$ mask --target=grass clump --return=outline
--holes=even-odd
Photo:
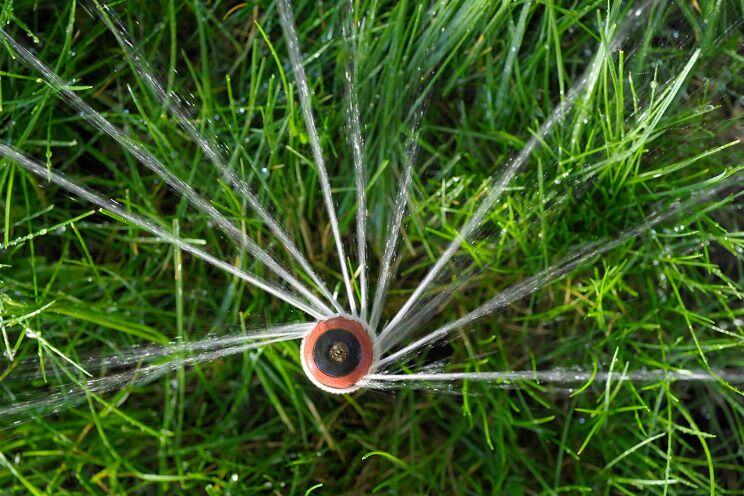
[[[741,201],[744,71],[741,28],[744,6],[737,2],[459,1],[448,2],[354,2],[356,35],[351,47],[340,35],[348,4],[298,1],[294,9],[342,230],[353,270],[355,201],[344,115],[344,59],[354,52],[368,172],[369,244],[375,277],[409,140],[420,147],[401,240],[401,256],[384,315],[391,318],[532,136],[541,141],[472,240],[465,244],[433,289],[458,288],[452,299],[418,334],[459,317],[511,285],[533,276],[591,242],[611,239],[700,192],[728,181],[728,193],[684,211],[454,335],[453,341],[426,350],[409,364],[412,370],[445,359],[451,371],[574,370],[700,369],[737,371],[744,367]],[[6,494],[253,494],[371,493],[542,494],[572,493],[736,494],[744,484],[744,430],[741,385],[721,381],[700,384],[600,381],[568,388],[532,381],[516,384],[465,383],[424,389],[408,387],[337,397],[317,391],[303,376],[296,342],[285,342],[173,370],[145,384],[132,379],[54,411],[28,407],[5,417],[0,436],[0,485]],[[90,207],[5,159],[0,164],[3,250],[0,255],[0,325],[3,334],[2,409],[41,399],[111,370],[86,370],[89,357],[123,356],[128,350],[306,320],[298,311],[101,210]],[[223,143],[230,163],[297,242],[334,293],[345,292],[274,2],[167,0],[149,3],[112,2],[111,7],[170,90],[196,101],[191,118],[200,131]],[[7,1],[0,12],[7,32],[34,47],[41,59],[74,85],[72,90],[126,131],[293,273],[302,274],[271,233],[221,178],[157,99],[88,2]],[[0,124],[4,141],[86,185],[235,265],[271,280],[272,273],[225,238],[208,217],[196,211],[108,137],[67,106],[6,48],[0,55]],[[589,81],[549,135],[538,130],[584,76]],[[613,41],[640,8],[639,20],[614,50]],[[411,130],[421,108],[420,134]]]

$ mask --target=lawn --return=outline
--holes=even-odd
[[[593,0],[297,1],[291,4],[309,95],[298,85],[279,1],[161,0],[149,2],[85,0],[4,0],[0,54],[0,484],[2,494],[660,494],[744,494],[744,145],[744,0]],[[300,360],[300,332],[254,340],[265,328],[316,321],[312,299],[372,305],[379,287],[380,332],[392,321],[388,355],[424,338],[425,344],[389,362],[352,394],[328,394],[308,380]],[[358,261],[359,176],[365,180],[367,272]],[[353,108],[358,106],[361,147],[355,153]],[[324,187],[324,169],[328,174],[336,232]],[[77,186],[101,193],[100,202],[82,196]],[[314,115],[318,148],[303,111]],[[50,70],[29,64],[24,47]],[[284,298],[307,286],[313,295]]]

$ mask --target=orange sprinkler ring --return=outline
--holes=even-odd
[[[323,390],[334,393],[348,393],[358,388],[357,384],[370,370],[375,359],[375,350],[371,337],[360,322],[346,317],[338,316],[320,322],[303,338],[301,352],[303,368],[311,381]]]

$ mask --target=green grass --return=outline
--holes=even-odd
[[[3,494],[559,494],[744,494],[744,406],[740,384],[594,383],[571,389],[530,382],[512,386],[470,383],[449,388],[403,388],[331,397],[305,379],[298,358],[298,343],[289,342],[175,371],[149,384],[133,384],[54,412],[35,410],[0,420],[0,484]],[[457,318],[503,289],[539,272],[591,240],[608,239],[743,168],[744,105],[743,2],[660,2],[623,46],[621,57],[604,57],[591,88],[531,157],[478,234],[437,282],[439,290],[473,275],[427,329]],[[418,141],[421,148],[401,243],[401,260],[384,315],[391,318],[477,205],[511,156],[516,155],[585,70],[600,43],[609,44],[616,22],[632,17],[636,7],[601,1],[455,1],[447,2],[356,2],[359,95],[369,172],[369,238],[374,282],[416,106],[427,104]],[[39,399],[78,376],[72,364],[91,353],[116,355],[130,346],[184,340],[307,319],[292,308],[51,186],[5,159],[0,162],[0,311],[3,345],[0,391],[2,407],[26,398]],[[618,247],[509,307],[456,334],[456,340],[418,356],[411,369],[445,358],[453,370],[484,371],[543,369],[744,368],[744,241],[740,187],[714,204],[703,204]],[[194,120],[203,132],[224,142],[229,160],[306,253],[333,292],[345,293],[276,9],[272,2],[164,0],[157,2],[117,2],[111,5],[169,89],[194,96]],[[106,26],[73,1],[5,0],[0,13],[7,32],[36,49],[41,59],[75,85],[75,92],[138,140],[293,272],[305,277],[239,196],[223,182],[134,71]],[[87,124],[4,48],[0,52],[0,127],[3,141],[200,245],[222,258],[265,277],[273,277],[113,141]],[[298,1],[295,14],[347,252],[353,258],[355,202],[350,153],[345,134],[343,66],[348,47],[340,40],[346,2]],[[32,381],[19,376],[27,363],[46,375]]]

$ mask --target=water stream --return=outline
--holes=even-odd
[[[209,138],[199,131],[188,115],[184,107],[184,98],[173,92],[167,92],[162,81],[158,79],[145,57],[136,47],[121,23],[106,4],[96,1],[100,17],[114,35],[136,71],[160,102],[167,108],[190,137],[202,150],[213,165],[234,189],[238,193],[246,200],[251,208],[275,236],[290,255],[295,259],[325,297],[333,306],[337,312],[342,312],[343,309],[286,231],[278,223],[264,207],[248,185],[228,164],[214,138]],[[194,108],[195,104],[189,102],[187,107]]]
[[[39,60],[32,52],[0,28],[0,35],[16,52],[24,63],[40,73],[52,89],[57,92],[91,124],[114,139],[136,158],[142,164],[162,178],[171,188],[185,198],[199,210],[208,215],[213,222],[234,241],[244,248],[264,265],[290,284],[308,300],[315,310],[327,315],[333,313],[329,307],[321,301],[302,283],[274,260],[271,256],[222,214],[210,203],[199,195],[191,186],[173,174],[151,153],[128,137],[125,132],[117,128],[80,98],[63,79]]]
[[[47,170],[45,166],[31,159],[8,145],[0,144],[0,156],[6,157],[30,172],[61,187],[78,198],[83,199],[118,216],[136,226],[196,257],[259,288],[319,320],[328,314],[308,305],[302,300],[258,276],[234,266],[181,239],[147,219],[128,211],[117,202],[78,184],[59,173]]]
[[[735,168],[706,188],[692,192],[689,196],[659,203],[638,224],[608,239],[577,246],[565,257],[537,273],[510,286],[474,308],[410,341],[450,298],[467,285],[474,270],[438,291],[430,300],[421,302],[464,244],[471,241],[538,148],[573,111],[583,95],[593,92],[607,61],[614,58],[623,42],[646,20],[645,15],[654,1],[648,0],[617,25],[607,21],[599,43],[584,72],[514,157],[492,176],[493,181],[468,218],[381,332],[378,328],[395,271],[402,228],[409,203],[419,149],[420,123],[426,108],[424,104],[413,110],[413,132],[406,143],[401,173],[379,265],[378,277],[370,303],[367,204],[368,169],[375,165],[366,163],[355,59],[350,53],[343,72],[346,94],[346,126],[353,164],[356,208],[356,253],[359,275],[359,307],[356,300],[353,275],[349,270],[329,177],[312,106],[312,97],[305,70],[290,0],[276,0],[304,118],[351,313],[370,325],[381,355],[374,372],[363,379],[363,387],[382,388],[475,381],[504,385],[532,382],[570,385],[591,382],[721,382],[744,385],[744,372],[737,370],[686,370],[585,371],[560,368],[533,371],[445,372],[438,366],[405,374],[396,373],[411,359],[433,345],[452,338],[454,331],[468,327],[562,278],[600,256],[674,218],[729,193],[740,196],[744,173]],[[186,111],[194,105],[166,89],[106,3],[94,0],[103,21],[115,36],[135,70],[218,171],[241,196],[312,281],[323,300],[192,188],[167,169],[158,159],[78,97],[66,82],[0,28],[0,35],[24,63],[41,74],[51,88],[57,92],[93,126],[110,136],[199,210],[211,218],[223,232],[293,288],[298,294],[216,257],[144,217],[132,213],[116,201],[42,165],[8,144],[0,144],[0,155],[41,178],[208,263],[276,297],[319,321],[345,311],[298,247],[229,164],[216,141],[203,135]],[[308,322],[274,327],[256,333],[209,337],[199,341],[126,348],[114,354],[84,354],[75,362],[80,372],[105,374],[101,377],[81,378],[50,391],[21,394],[0,406],[0,417],[54,411],[119,388],[150,382],[174,370],[289,340],[302,338],[316,323]],[[632,117],[651,116],[629,134],[626,156],[641,153],[701,56],[700,48],[691,51],[680,71],[663,85],[652,85],[656,101]],[[531,1],[522,7],[497,91],[496,108],[503,109],[507,81],[517,61],[517,47],[521,44]],[[352,0],[341,33],[351,53],[357,43]],[[20,364],[9,381],[30,381],[44,376],[33,362]],[[580,181],[586,182],[606,164],[602,161],[584,165]],[[578,136],[584,110],[580,108],[571,135]]]
[[[276,4],[280,14],[280,20],[284,31],[291,63],[298,88],[301,106],[314,159],[317,167],[325,204],[337,251],[342,274],[352,314],[357,315],[357,311],[354,293],[347,266],[347,262],[334,203],[328,174],[318,132],[314,119],[312,105],[312,98],[304,68],[290,0],[277,0]]]

